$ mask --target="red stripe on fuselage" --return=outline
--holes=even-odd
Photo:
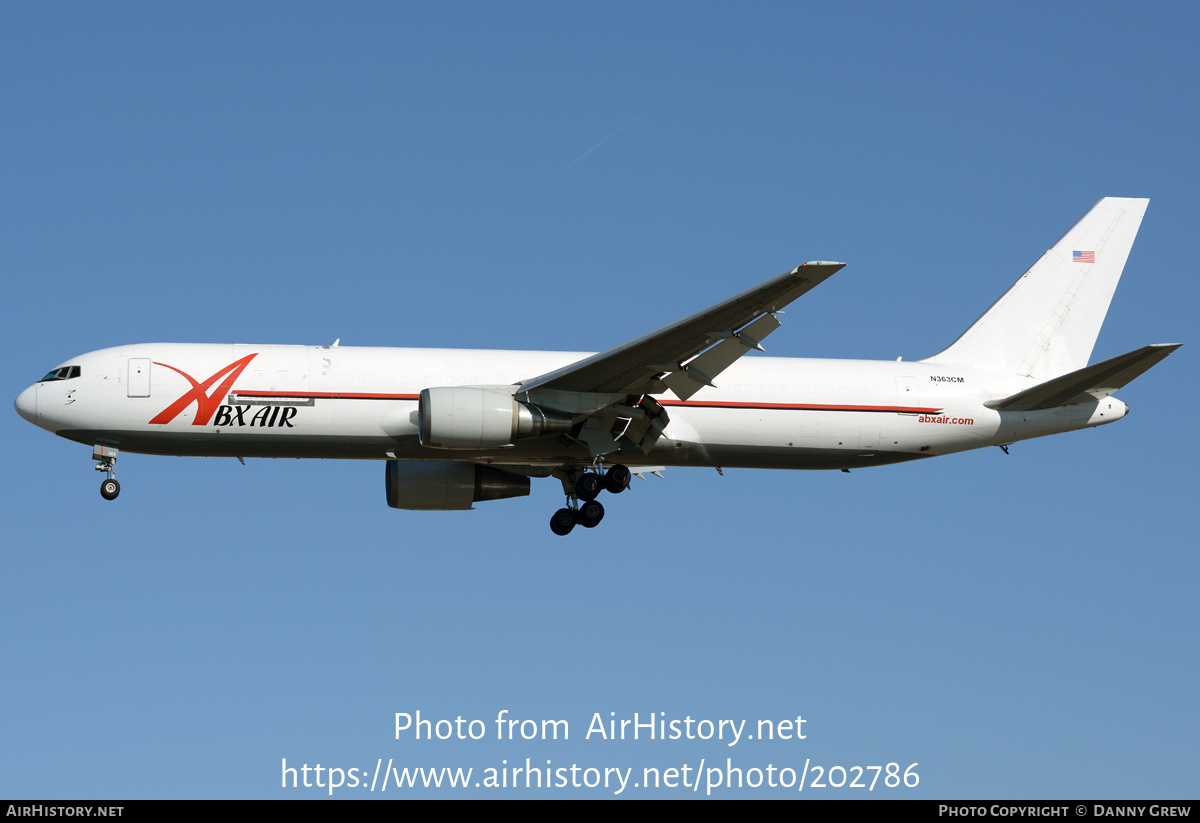
[[[240,398],[245,397],[271,397],[298,398],[302,399],[319,398],[406,400],[419,400],[419,394],[372,393],[362,392],[311,392],[239,390],[235,390],[232,395]]]
[[[942,412],[942,408],[869,405],[765,403],[730,401],[694,401],[660,400],[661,405],[670,407],[675,406],[690,408],[725,408],[748,409],[805,410],[832,411],[855,411],[934,414]]]
[[[942,408],[873,405],[803,404],[726,401],[684,401],[665,399],[659,401],[663,406],[693,408],[715,408],[738,409],[879,412],[925,414],[936,414],[942,412]],[[371,399],[394,400],[419,400],[419,394],[348,392],[306,392],[237,390],[231,393],[238,397],[292,397],[302,399],[316,398],[325,399]]]

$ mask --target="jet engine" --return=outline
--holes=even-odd
[[[432,461],[409,462],[390,460],[386,462],[386,494],[388,506],[395,508],[414,510],[460,510],[471,509],[474,502],[523,496],[529,496],[531,478],[468,462]]]
[[[515,401],[511,392],[499,389],[466,386],[427,388],[421,392],[419,402],[419,441],[423,446],[445,449],[482,449],[511,446],[516,440],[569,432],[574,424],[570,415]]]

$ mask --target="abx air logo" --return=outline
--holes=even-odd
[[[164,363],[154,363],[176,372],[184,377],[191,385],[191,389],[148,422],[152,424],[166,424],[173,420],[193,402],[198,406],[192,425],[199,426],[207,425],[230,390],[233,384],[257,353],[253,353],[234,362],[223,368],[201,383],[182,370]],[[209,390],[218,380],[222,381],[210,395]]]

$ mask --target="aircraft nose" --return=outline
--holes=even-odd
[[[27,388],[19,394],[14,404],[16,410],[20,416],[32,423],[36,423],[36,416],[37,412],[36,403],[36,385]]]

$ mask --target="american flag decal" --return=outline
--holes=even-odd
[[[1078,263],[1095,263],[1095,252],[1091,250],[1084,251],[1076,250],[1072,253],[1073,262]]]

